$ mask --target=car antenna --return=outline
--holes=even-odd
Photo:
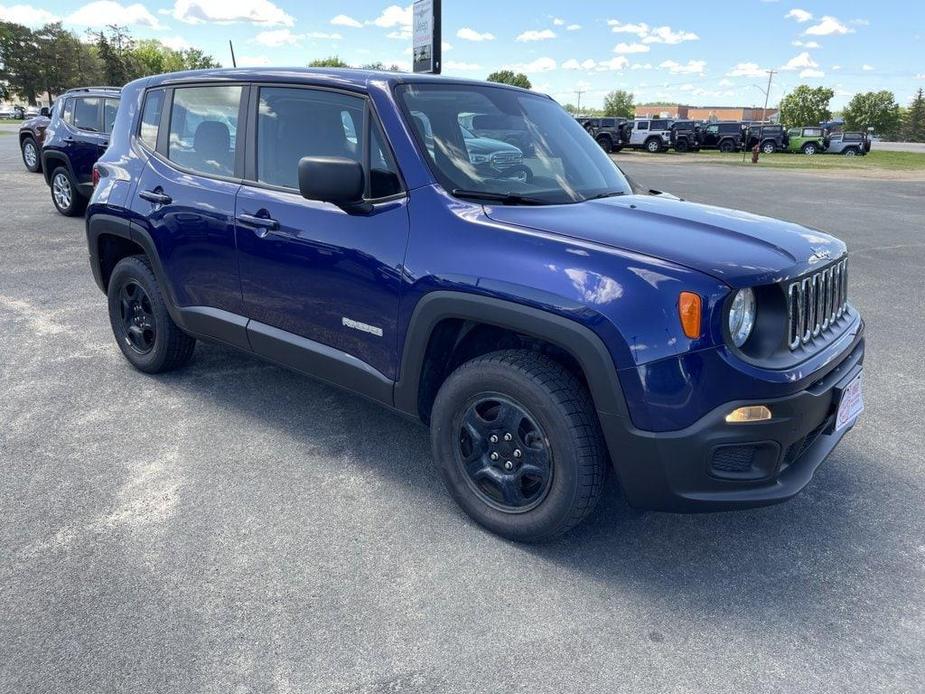
[[[228,44],[229,42],[229,47],[231,55],[232,65],[235,69],[236,67],[236,63],[235,54],[234,52],[232,40],[229,39]]]

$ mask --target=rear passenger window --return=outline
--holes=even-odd
[[[362,99],[338,93],[308,89],[265,87],[260,89],[257,137],[257,180],[264,183],[290,188],[298,188],[298,162],[304,156],[336,156],[361,161],[363,153],[363,143],[358,135],[363,132],[365,103]]]
[[[104,100],[104,115],[103,132],[111,134],[116,117],[119,104],[119,100],[109,99]]]
[[[72,123],[73,117],[73,113],[74,99],[65,99],[64,102],[63,113],[62,117],[65,122]]]
[[[142,142],[153,150],[156,146],[164,99],[164,90],[155,90],[147,93],[143,109],[142,114],[139,136]]]
[[[175,90],[171,110],[168,149],[168,158],[182,167],[209,175],[232,176],[234,172],[236,133],[240,102],[243,88],[239,86],[181,87]]]
[[[102,99],[95,97],[83,97],[75,99],[73,122],[74,126],[80,129],[89,131],[98,132],[101,126],[100,112]]]

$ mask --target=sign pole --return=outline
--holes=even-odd
[[[442,28],[441,24],[442,0],[414,0],[413,7],[413,45],[412,60],[413,72],[418,73],[440,74],[442,69]]]

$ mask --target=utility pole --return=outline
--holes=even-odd
[[[231,56],[232,64],[235,69],[236,67],[236,60],[234,52],[232,40],[229,39],[229,45]]]
[[[576,108],[577,112],[576,115],[581,115],[581,109],[580,107],[582,94],[586,93],[587,90],[576,90],[575,92],[577,96],[577,104]]]
[[[769,76],[767,89],[765,93],[765,100],[762,117],[762,121],[767,121],[767,112],[770,90],[773,76],[778,71],[772,70],[766,70]]]

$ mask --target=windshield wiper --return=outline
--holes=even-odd
[[[512,192],[504,193],[498,193],[486,191],[480,191],[461,189],[455,189],[451,191],[454,196],[467,199],[488,201],[511,205],[543,205],[550,204],[548,201],[538,198],[520,195]]]
[[[593,200],[611,197],[626,195],[625,191],[610,191],[608,192],[600,193],[587,198],[585,200]]]

